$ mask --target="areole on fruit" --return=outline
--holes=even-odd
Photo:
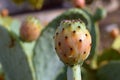
[[[64,62],[67,65],[72,66],[77,64],[81,64],[88,56],[90,52],[91,46],[91,37],[89,32],[86,28],[84,22],[83,22],[80,20],[66,20],[62,21],[60,25],[56,31],[54,38],[55,40],[55,48],[57,53],[60,58],[60,60]]]

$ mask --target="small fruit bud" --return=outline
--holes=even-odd
[[[56,31],[54,38],[55,40],[55,48],[58,55],[62,61],[66,64],[71,66],[77,64],[81,64],[88,56],[90,52],[91,46],[91,36],[89,32],[86,28],[84,23],[80,20],[65,20],[63,21],[62,21],[60,25]]]
[[[4,17],[8,16],[9,13],[8,9],[4,9],[1,11],[1,15]]]
[[[73,3],[75,7],[80,8],[84,8],[85,6],[85,0],[73,0]]]
[[[118,28],[113,28],[110,33],[111,37],[114,38],[116,38],[119,34],[120,36],[120,32]]]
[[[34,17],[27,17],[27,19],[23,22],[21,27],[20,30],[20,35],[22,40],[25,41],[30,42],[36,40],[39,36],[42,29],[41,25],[39,21],[39,20]]]

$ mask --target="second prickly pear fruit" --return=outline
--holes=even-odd
[[[22,40],[25,41],[30,42],[36,40],[39,36],[42,29],[41,25],[40,24],[39,20],[34,17],[27,17],[27,18],[23,23],[20,29],[20,35]]]
[[[9,13],[8,9],[4,9],[1,11],[1,15],[4,17],[8,16],[9,14]]]
[[[73,3],[75,7],[80,8],[84,8],[85,6],[85,0],[73,0]]]
[[[91,46],[91,36],[89,32],[86,28],[84,22],[83,22],[80,20],[66,20],[62,21],[60,25],[56,31],[54,38],[55,40],[55,48],[58,55],[63,62],[68,65],[71,66],[73,65],[82,63],[88,56],[90,52]]]

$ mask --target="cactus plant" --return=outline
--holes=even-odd
[[[18,80],[20,79],[25,80],[23,79],[27,80],[27,79],[31,80],[35,80],[35,74],[32,61],[33,51],[35,43],[35,41],[34,41],[30,43],[25,42],[21,41],[19,32],[20,30],[20,23],[18,21],[14,20],[13,19],[11,24],[12,25],[10,25],[6,27],[0,26],[1,33],[3,34],[1,34],[2,38],[1,36],[2,39],[0,43],[3,45],[0,46],[1,48],[0,53],[1,57],[0,60],[3,66],[3,68],[5,72],[5,73],[8,77],[11,80]],[[10,54],[8,53],[16,53],[14,54],[8,55]],[[5,51],[1,49],[5,48]],[[16,76],[16,77],[14,76],[15,74]],[[12,66],[10,65],[13,64]],[[17,24],[17,28],[16,26]],[[9,65],[9,69],[8,67]],[[9,61],[6,61],[7,60]]]
[[[93,17],[95,17],[90,14],[90,13],[85,10],[81,9],[78,9],[74,8],[76,9],[71,9],[65,12],[56,18],[46,26],[46,27],[42,32],[40,38],[39,38],[36,46],[35,49],[34,63],[36,63],[37,61],[38,65],[39,66],[35,66],[36,71],[39,71],[37,74],[38,77],[36,78],[40,79],[40,77],[43,77],[42,79],[44,80],[44,77],[45,76],[40,76],[39,74],[41,71],[41,75],[43,71],[42,72],[41,67],[45,68],[44,67],[45,64],[46,65],[49,67],[50,67],[52,66],[48,65],[47,61],[48,62],[51,64],[51,62],[49,61],[54,61],[61,64],[58,65],[60,70],[61,70],[62,67],[60,66],[63,66],[59,61],[58,59],[54,59],[55,54],[53,40],[53,36],[59,23],[63,20],[68,19],[78,19],[80,18],[84,23],[85,21],[85,24],[87,28],[87,30],[88,28],[92,36],[92,47],[90,59],[92,59],[93,56],[97,48],[98,43],[98,39],[99,35],[98,36],[99,31],[98,33],[97,21],[95,21]],[[52,59],[47,59],[48,55],[48,53],[51,53]],[[44,64],[43,63],[41,60],[43,60],[40,58],[45,58],[45,59],[47,62],[44,62]],[[54,67],[54,71],[56,70],[57,66],[54,64],[52,64]],[[49,75],[51,74],[46,72],[46,70],[44,70],[46,73],[43,74],[46,75],[44,74]],[[50,72],[52,71],[53,72],[53,68],[50,70],[48,71]],[[41,53],[41,54],[39,53],[40,51]],[[57,70],[56,74],[58,72]],[[47,79],[46,77],[45,80]],[[46,76],[48,77],[50,76]],[[41,45],[43,46],[40,46]]]
[[[97,31],[98,27],[96,27],[96,23],[95,25],[92,15],[85,10],[74,8],[76,9],[71,9],[65,12],[56,18],[45,27],[47,28],[43,29],[43,30],[41,34],[41,35],[38,40],[35,48],[34,63],[37,63],[37,66],[35,66],[36,71],[38,71],[37,76],[39,77],[37,77],[38,79],[47,80],[47,78],[43,78],[45,77],[38,74],[41,73],[43,75],[47,74],[46,75],[46,77],[49,77],[48,75],[52,74],[50,73],[49,72],[53,72],[53,71],[55,72],[58,68],[58,66],[61,71],[62,69],[63,64],[60,63],[58,59],[57,59],[55,54],[57,53],[54,51],[54,47],[53,36],[59,23],[63,20],[68,19],[78,19],[80,18],[85,24],[87,28],[87,30],[88,28],[92,36],[92,41],[93,39],[92,44],[93,42],[92,47],[91,54],[92,52],[91,58],[93,54],[94,56],[94,54],[96,50],[96,44],[98,43],[97,39],[98,41],[97,37],[99,37],[97,33],[98,33]],[[41,66],[43,69],[45,64],[46,65],[48,66],[47,68],[48,70],[50,66],[51,68],[50,64],[53,63],[52,61],[56,61],[54,62],[58,64],[60,65],[52,64],[52,66],[55,66],[50,70],[49,71],[48,73],[45,68],[45,70],[43,71],[47,72],[43,74],[42,72],[44,72],[41,70]],[[52,54],[49,56],[53,56],[52,57],[53,58],[49,59],[50,57],[48,57],[48,54]],[[42,58],[43,58],[47,61],[43,63],[42,60]],[[53,75],[56,75],[59,71],[58,69],[57,72]],[[48,78],[50,79],[52,78]],[[48,62],[50,63],[47,63]]]
[[[92,39],[92,45],[90,58],[91,60],[96,50],[98,42],[98,36],[99,38],[98,32],[98,28],[96,24],[97,21],[95,21],[94,16],[93,16],[86,10],[80,9],[74,8],[76,9],[71,9],[65,12],[56,18],[51,22],[42,30],[41,34],[38,39],[32,42],[25,42],[21,41],[19,32],[20,28],[20,23],[15,22],[9,25],[6,26],[8,26],[7,28],[2,26],[0,26],[1,35],[0,39],[0,62],[2,63],[5,73],[10,80],[62,80],[63,78],[62,79],[58,78],[63,72],[64,75],[65,70],[66,70],[64,66],[59,60],[55,54],[56,53],[54,49],[54,43],[53,36],[60,22],[65,19],[79,19],[79,18],[84,22],[86,27],[90,32]],[[65,78],[65,74],[64,76],[64,80]],[[4,21],[2,24],[3,25]],[[54,61],[54,65],[53,63]],[[9,65],[9,69],[8,67]]]
[[[65,20],[63,21],[62,21],[56,32],[54,37],[55,39],[55,48],[58,54],[58,55],[63,63],[69,66],[68,69],[68,80],[81,80],[80,70],[80,66],[88,56],[90,52],[92,42],[91,44],[91,38],[90,34],[86,28],[84,23],[80,20]],[[71,75],[69,75],[70,73],[69,74],[70,70],[69,72],[70,68],[72,70],[71,73],[72,71]]]
[[[20,42],[18,42],[18,40],[5,29],[4,28],[0,26],[1,34],[2,38],[1,36],[0,45],[1,43],[0,48],[1,48],[0,53],[1,54],[0,59],[1,62],[6,75],[11,79],[9,80],[19,80],[19,79],[23,80],[27,79],[25,80],[32,80],[32,76],[28,62],[28,60],[20,44]],[[23,74],[24,75],[19,75],[19,74]],[[9,69],[8,67],[9,65]],[[12,75],[11,73],[12,71]]]

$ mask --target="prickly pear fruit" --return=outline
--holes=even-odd
[[[85,6],[85,0],[73,0],[73,3],[75,7],[80,8],[84,8]]]
[[[80,20],[65,20],[63,21],[62,21],[60,25],[57,29],[54,37],[55,43],[55,48],[58,55],[62,61],[66,64],[71,66],[77,64],[81,64],[88,56],[90,52],[91,46],[91,36],[89,32],[86,28],[84,23]]]
[[[36,40],[39,36],[42,29],[41,25],[40,24],[39,20],[34,17],[27,17],[27,19],[23,22],[21,27],[20,30],[20,35],[22,40],[25,41],[30,42]]]
[[[4,17],[8,16],[9,14],[9,13],[8,9],[4,9],[1,11],[1,15]]]
[[[115,39],[116,37],[120,35],[120,33],[119,28],[113,28],[110,32],[111,37]]]

